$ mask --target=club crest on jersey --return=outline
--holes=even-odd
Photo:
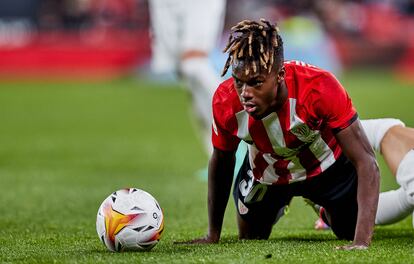
[[[248,213],[248,208],[242,203],[240,199],[238,199],[238,210],[240,215],[244,215]]]

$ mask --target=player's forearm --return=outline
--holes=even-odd
[[[208,237],[217,242],[219,240],[223,222],[224,215],[229,197],[233,177],[234,163],[234,156],[220,155],[220,154],[213,155],[211,159],[209,167],[208,192],[208,203],[209,225]]]
[[[220,238],[224,215],[230,192],[230,186],[226,189],[222,187],[217,186],[214,190],[210,191],[209,192],[208,202],[209,224],[208,236],[217,242]]]
[[[354,244],[359,245],[364,245],[368,246],[370,244],[372,237],[375,222],[375,218],[377,209],[379,192],[379,170],[375,158],[372,158],[371,162],[357,169],[358,177],[358,192],[357,196],[358,204],[358,215],[356,229],[355,231]]]

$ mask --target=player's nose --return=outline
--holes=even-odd
[[[244,100],[248,100],[248,99],[252,98],[252,92],[251,87],[246,84],[244,84],[241,91],[241,96]]]

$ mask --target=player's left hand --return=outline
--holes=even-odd
[[[348,250],[346,251],[353,250],[367,250],[368,248],[368,246],[366,245],[357,244],[357,245],[352,244],[350,245],[338,246],[334,248],[337,250]]]

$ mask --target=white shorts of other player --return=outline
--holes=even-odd
[[[373,119],[361,120],[361,123],[366,134],[368,138],[370,144],[374,150],[380,152],[381,141],[386,133],[391,127],[399,125],[400,126],[405,126],[405,125],[402,121],[398,119],[388,118],[384,118],[382,119]]]
[[[381,225],[392,224],[404,218],[413,212],[414,208],[414,150],[407,153],[401,162],[398,168],[396,178],[401,187],[399,189],[380,193],[378,207],[375,223]],[[413,220],[413,228],[414,226],[414,218]]]

